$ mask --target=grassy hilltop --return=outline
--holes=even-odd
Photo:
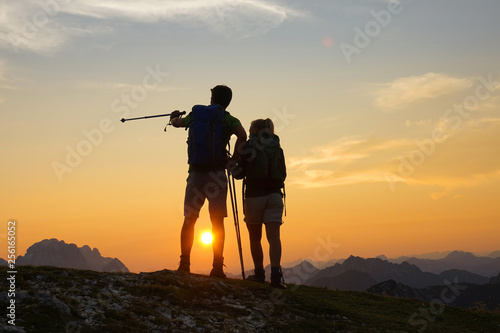
[[[232,279],[219,280],[200,275],[186,275],[167,270],[150,273],[101,273],[92,271],[45,267],[19,266],[16,278],[16,332],[232,332],[448,332],[500,332],[500,312],[477,312],[409,299],[401,299],[374,295],[362,292],[340,291],[304,286],[291,286],[285,291],[273,289],[266,285]],[[0,299],[0,306],[5,309],[8,299],[3,287]],[[7,331],[5,316],[0,331]]]

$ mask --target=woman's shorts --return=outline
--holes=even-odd
[[[265,196],[253,197],[245,198],[245,217],[244,221],[249,224],[274,223],[282,223],[283,211],[284,206],[282,197],[280,193],[273,193]]]

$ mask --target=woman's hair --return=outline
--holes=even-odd
[[[250,130],[250,134],[256,134],[262,131],[273,133],[274,133],[274,124],[272,120],[268,118],[264,119],[258,119],[251,122]]]

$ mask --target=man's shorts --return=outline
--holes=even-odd
[[[245,198],[245,216],[244,221],[249,224],[274,223],[282,223],[283,210],[284,206],[283,201],[281,194],[277,193],[273,193],[265,196],[253,197]]]
[[[211,217],[227,217],[227,211],[226,201],[227,197],[227,178],[224,170],[219,171],[201,172],[192,172],[188,174],[184,204],[184,216],[189,217],[193,216],[198,217],[200,210],[204,204],[206,198],[208,199],[209,205],[209,212]]]

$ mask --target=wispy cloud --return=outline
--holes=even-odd
[[[393,156],[403,148],[409,149],[413,144],[410,140],[389,140],[385,141],[372,138],[343,138],[334,142],[318,147],[311,148],[311,153],[306,156],[295,157],[289,158],[288,165],[294,173],[300,175],[291,181],[294,183],[306,188],[330,187],[342,185],[362,183],[385,182],[388,168],[387,164],[392,162],[390,156]]]
[[[359,184],[386,183],[392,191],[397,184],[420,188],[425,187],[429,189],[428,195],[434,199],[456,195],[460,189],[481,186],[500,180],[500,138],[497,134],[500,130],[500,119],[498,115],[482,113],[482,117],[465,119],[460,131],[448,132],[445,142],[431,142],[430,132],[425,127],[420,133],[420,138],[390,140],[362,137],[341,139],[331,143],[312,148],[308,155],[287,158],[290,177],[289,182],[304,188],[320,188]]]
[[[152,22],[164,20],[182,22],[199,19],[210,25],[231,24],[230,29],[242,25],[249,24],[245,20],[253,21],[252,25],[258,25],[272,27],[280,24],[289,18],[303,16],[303,13],[284,6],[272,1],[250,0],[214,0],[210,1],[190,0],[181,1],[147,0],[140,1],[128,0],[84,0],[80,0],[65,8],[65,12],[102,19],[119,18],[127,18],[143,22]]]
[[[1,13],[0,16],[0,46],[4,48],[16,50],[26,50],[38,53],[46,53],[56,49],[67,40],[69,33],[68,28],[61,24],[56,23],[53,16],[57,14],[57,11],[45,10],[41,1],[33,0],[26,1],[5,1],[0,4]]]
[[[304,168],[313,165],[321,164],[344,161],[349,161],[365,157],[365,154],[360,152],[354,153],[350,152],[352,147],[361,143],[363,141],[349,138],[343,138],[331,144],[313,148],[311,154],[307,156],[292,158],[290,162],[290,167],[295,167]]]
[[[70,2],[53,0],[49,4],[40,0],[26,0],[5,2],[1,4],[0,27],[0,46],[40,53],[49,53],[55,51],[76,35],[99,33],[112,30],[116,21],[140,22],[144,23],[169,22],[195,26],[207,27],[213,31],[229,36],[243,38],[264,33],[290,19],[307,16],[307,14],[274,1],[252,0],[214,0],[210,1],[192,0],[177,1],[159,0],[78,0]],[[103,30],[103,22],[106,26]]]
[[[435,98],[443,95],[455,93],[471,87],[475,79],[454,77],[441,73],[435,73],[431,72],[418,76],[414,76],[398,78],[389,83],[381,84],[374,94],[376,94],[375,103],[377,106],[385,110],[391,110],[403,107],[417,101]]]
[[[335,172],[327,170],[307,170],[300,179],[295,180],[293,183],[306,188],[320,188],[367,183],[375,183],[386,182],[387,173],[382,170],[369,170],[354,174],[335,174]]]
[[[350,162],[370,157],[375,153],[394,149],[400,147],[407,147],[411,145],[411,141],[403,140],[395,140],[383,141],[372,138],[360,138],[344,137],[332,143],[312,148],[311,153],[303,157],[295,157],[291,158],[289,164],[291,167],[304,168],[316,165],[337,162]]]

